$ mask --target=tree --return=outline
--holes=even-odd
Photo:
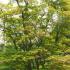
[[[3,22],[3,25],[1,26],[3,29],[4,37],[6,44],[5,42],[6,51],[5,53],[1,55],[1,58],[2,64],[6,64],[6,66],[8,66],[7,70],[13,69],[16,70],[16,69],[23,70],[34,70],[32,69],[42,70],[40,69],[47,70],[45,69],[49,70],[53,69],[58,70],[63,70],[67,68],[68,69],[67,65],[66,68],[64,66],[69,59],[65,61],[66,60],[62,61],[62,59],[66,59],[65,55],[66,56],[67,54],[68,58],[69,58],[68,54],[65,53],[69,53],[70,39],[70,30],[69,25],[70,27],[70,23],[69,18],[70,20],[69,14],[65,13],[68,12],[69,12],[69,7],[68,5],[69,1],[63,0],[41,0],[43,1],[39,4],[37,4],[37,0],[16,0],[17,6],[15,7],[13,7],[13,2],[7,5],[5,5],[1,4],[0,7],[2,7],[0,11],[0,17]]]

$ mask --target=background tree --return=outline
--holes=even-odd
[[[2,24],[1,27],[3,30],[5,44],[4,47],[6,48],[5,51],[6,52],[1,52],[0,62],[0,66],[1,70],[18,70],[16,69],[23,70],[47,70],[45,69],[50,70],[54,69],[57,70],[69,70],[70,68],[70,62],[69,64],[70,56],[70,37],[70,23],[69,18],[70,20],[69,13],[66,12],[69,12],[69,0],[41,0],[39,4],[37,0],[15,0],[15,3],[18,5],[14,7],[14,2],[11,2],[7,5],[0,4],[0,9],[1,7],[0,13],[0,17],[3,22],[3,26]]]

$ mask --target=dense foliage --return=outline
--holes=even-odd
[[[39,3],[38,4],[37,0],[16,0],[12,2],[12,0],[10,0],[9,4],[8,5],[2,4],[0,4],[0,17],[2,24],[0,24],[0,28],[1,28],[3,33],[4,43],[2,44],[0,44],[1,49],[0,50],[0,70],[70,70],[70,1],[68,0],[40,0],[43,2]],[[16,4],[14,6],[14,2],[17,3],[17,7]]]

